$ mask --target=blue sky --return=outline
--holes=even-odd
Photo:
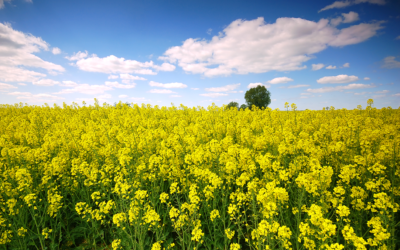
[[[214,102],[219,107],[232,101],[244,104],[246,90],[263,84],[271,94],[270,108],[284,110],[284,102],[295,103],[299,110],[309,109],[319,110],[327,106],[338,108],[353,109],[360,105],[365,108],[370,97],[374,99],[373,107],[379,108],[386,107],[399,108],[400,102],[400,2],[392,0],[314,1],[283,0],[279,1],[209,1],[178,0],[102,1],[0,0],[0,104],[26,103],[30,105],[70,105],[74,102],[81,106],[83,100],[89,105],[94,105],[94,98],[112,105],[117,101],[170,107],[172,102],[176,107],[182,104],[189,107],[201,106],[206,108]]]

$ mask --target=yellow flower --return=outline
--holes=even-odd
[[[166,193],[164,192],[160,194],[160,197],[161,203],[166,203],[169,198],[169,195]]]
[[[49,232],[50,234],[52,231],[52,229],[48,229],[47,227],[42,230],[42,235],[45,236],[45,239],[48,239]]]
[[[239,244],[237,243],[231,243],[230,248],[230,250],[239,250],[241,248]]]
[[[27,229],[24,229],[22,226],[19,230],[18,228],[18,234],[19,236],[24,237],[26,232],[27,232]]]
[[[113,239],[112,246],[113,250],[115,250],[120,249],[121,241],[120,239],[115,239],[114,241]]]
[[[225,232],[229,240],[231,240],[233,237],[235,233],[235,231],[231,231],[229,228],[225,230]]]
[[[210,219],[212,220],[212,223],[216,217],[220,218],[220,215],[218,210],[217,209],[213,209],[215,210],[211,211],[210,215]]]

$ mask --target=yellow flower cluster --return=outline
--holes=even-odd
[[[400,195],[400,133],[400,109],[384,108],[380,109],[372,108],[373,100],[369,98],[366,110],[360,105],[354,110],[329,108],[318,111],[299,111],[296,104],[284,103],[285,111],[266,109],[228,110],[224,107],[190,108],[184,106],[168,108],[146,105],[129,107],[120,103],[116,107],[95,105],[87,107],[71,106],[38,107],[1,105],[0,111],[0,244],[11,250],[27,239],[40,237],[40,248],[70,233],[63,231],[67,228],[95,243],[100,236],[114,249],[144,249],[161,250],[173,248],[178,241],[182,248],[215,248],[211,241],[224,242],[224,249],[236,250],[249,247],[235,243],[243,239],[253,249],[396,249]],[[77,223],[86,230],[70,228]],[[166,235],[175,235],[177,239],[165,239]]]

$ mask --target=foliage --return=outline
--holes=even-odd
[[[237,102],[233,102],[233,101],[229,103],[226,108],[228,110],[232,108],[233,107],[237,108],[238,110],[239,108],[239,104]]]
[[[253,105],[254,105],[260,109],[264,108],[264,109],[268,107],[268,106],[271,102],[270,93],[265,87],[266,86],[258,85],[257,87],[249,89],[245,94],[245,99],[248,107],[252,110],[253,110]]]

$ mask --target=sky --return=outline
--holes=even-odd
[[[80,106],[94,105],[96,97],[101,106],[105,103],[112,105],[119,102],[164,107],[181,106],[206,108],[214,103],[218,108],[233,101],[240,105],[246,104],[245,92],[262,84],[270,93],[271,102],[268,108],[284,110],[284,102],[295,103],[298,110],[320,110],[324,107],[353,109],[360,105],[365,108],[370,97],[374,100],[373,108],[400,108],[400,0],[352,0],[348,1],[314,0],[306,1],[291,0],[271,1],[219,0],[130,0],[106,1],[58,0],[0,0],[0,104],[14,105],[21,102],[25,105],[50,106],[76,103]]]

